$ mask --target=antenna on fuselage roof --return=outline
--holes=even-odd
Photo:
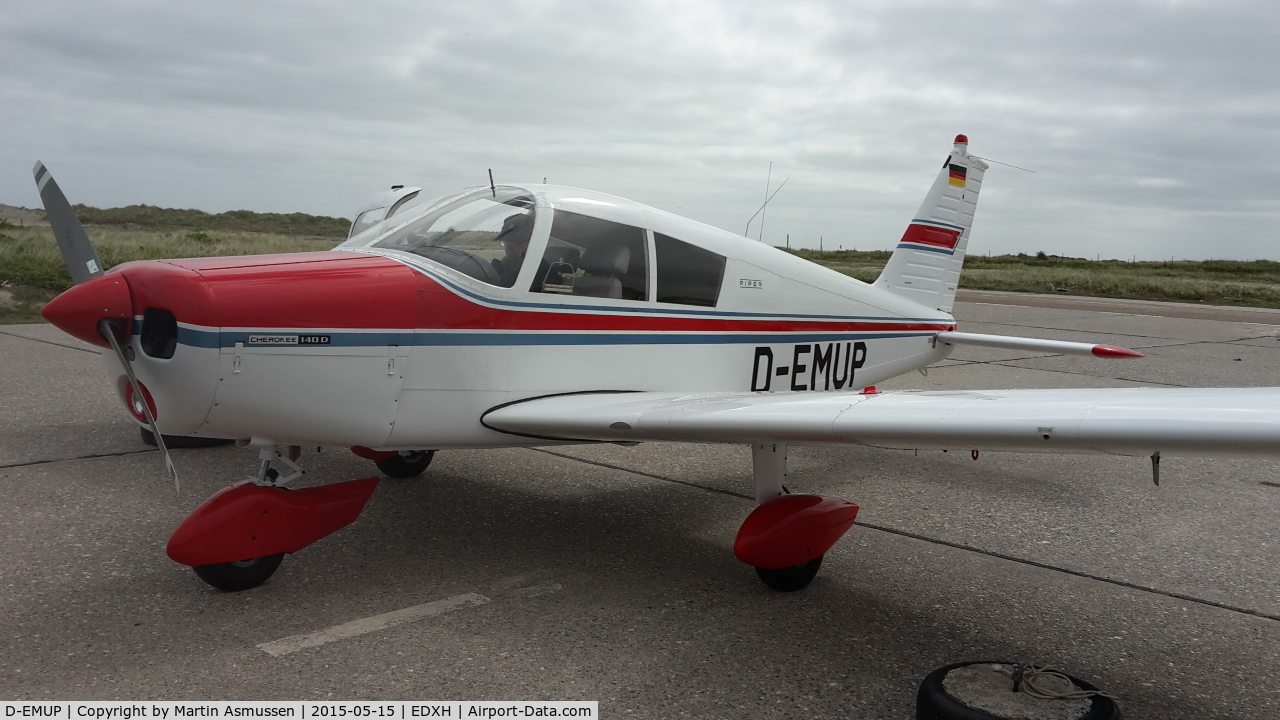
[[[490,182],[492,195],[496,200],[496,188],[491,167],[488,171]]]
[[[748,221],[744,230],[744,237],[749,237],[749,228],[750,224],[765,208],[772,199],[786,184],[790,180],[787,177],[779,186],[765,201],[762,205],[751,217]]]
[[[765,198],[766,205],[770,195],[772,162],[770,162],[768,167],[767,176]],[[767,216],[767,210],[763,210],[761,217],[761,222],[758,231],[758,241],[763,242],[763,230]]]

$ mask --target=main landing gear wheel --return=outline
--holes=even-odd
[[[824,556],[820,556],[805,563],[777,569],[755,568],[760,580],[772,589],[782,592],[790,592],[802,589],[812,582],[819,570]]]
[[[403,452],[383,460],[374,461],[376,465],[381,472],[389,477],[399,479],[410,479],[421,475],[428,467],[434,456],[434,450],[424,451]]]
[[[210,585],[220,590],[231,592],[246,590],[262,584],[275,572],[281,563],[284,553],[270,555],[246,560],[196,566],[192,568],[200,578]]]

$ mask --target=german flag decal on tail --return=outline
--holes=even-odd
[[[949,184],[964,187],[965,185],[967,169],[964,165],[949,164]]]

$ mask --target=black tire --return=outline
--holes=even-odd
[[[376,466],[386,476],[398,479],[409,479],[414,478],[422,474],[430,464],[434,456],[435,450],[404,453],[382,460],[375,461]]]
[[[199,448],[225,445],[234,443],[233,439],[162,435],[166,446],[171,449],[180,448]],[[145,444],[152,447],[158,447],[154,434],[147,428],[140,428],[141,441]]]
[[[814,579],[821,565],[824,556],[820,556],[807,562],[787,567],[776,569],[755,568],[760,580],[773,590],[784,592],[793,592],[804,588]]]
[[[972,661],[952,664],[938,668],[925,677],[918,689],[915,720],[1009,720],[1002,716],[969,707],[948,693],[943,684],[944,677],[953,670],[975,664],[994,664],[1013,665],[1006,661]],[[1095,696],[1091,698],[1090,709],[1081,720],[1122,720],[1122,714],[1117,704],[1110,698]],[[1095,691],[1099,689],[1083,680],[1068,676],[1078,688]]]
[[[235,592],[250,589],[264,583],[277,569],[281,563],[284,553],[275,554],[241,561],[205,565],[192,567],[196,574],[208,584],[222,591]]]

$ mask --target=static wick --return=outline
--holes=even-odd
[[[496,199],[496,188],[491,167],[488,171],[491,187],[491,191],[494,198]]]
[[[1153,477],[1154,484],[1158,487],[1160,484],[1160,476],[1159,472],[1160,464],[1160,452],[1156,451],[1151,457]]]

